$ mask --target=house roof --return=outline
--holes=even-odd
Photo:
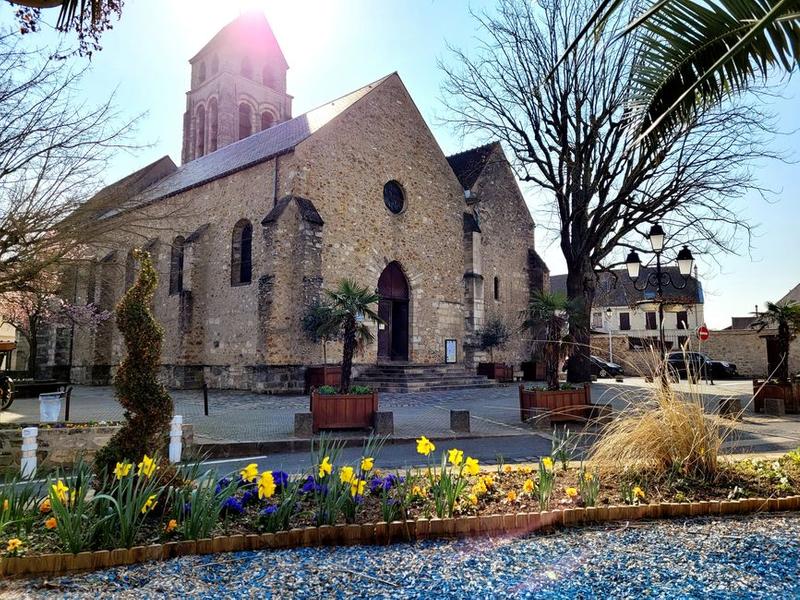
[[[250,49],[267,53],[271,56],[279,59],[284,67],[288,67],[285,57],[265,16],[262,12],[255,10],[243,13],[225,26],[188,61],[192,63],[209,48],[225,45],[236,44],[246,44]]]
[[[492,152],[500,145],[496,141],[485,145],[464,151],[447,157],[448,162],[456,175],[464,190],[470,190],[473,186],[488,163]]]
[[[748,316],[744,317],[731,317],[731,326],[725,329],[736,330],[746,330],[751,329],[751,325],[759,319],[755,316]]]
[[[800,284],[798,284],[783,297],[778,301],[778,304],[785,304],[791,301],[800,303]]]
[[[122,204],[115,207],[103,214],[101,218],[108,218],[130,209],[143,206],[199,186],[250,167],[291,151],[299,144],[387,80],[391,74],[304,114],[252,135],[180,166],[168,175]]]
[[[634,306],[637,302],[655,298],[655,291],[651,286],[645,292],[636,290],[625,269],[617,269],[610,272],[600,272],[595,299],[595,306],[611,307]],[[704,302],[701,282],[690,276],[684,289],[678,289],[668,284],[664,286],[664,298],[676,303],[689,304],[700,304]],[[550,280],[551,291],[566,294],[566,275],[551,275]],[[662,270],[668,272],[676,283],[682,280],[677,267],[667,267]],[[642,267],[640,273],[638,281],[640,286],[651,272],[656,269]]]

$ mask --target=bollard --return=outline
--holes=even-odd
[[[23,478],[32,478],[37,469],[37,458],[36,453],[38,445],[37,441],[38,431],[38,427],[27,427],[22,429],[22,439],[21,474]]]
[[[68,386],[66,390],[65,403],[65,419],[64,417],[65,422],[69,422],[71,394],[72,394],[73,388],[72,386]]]
[[[208,387],[207,383],[204,382],[202,386],[204,402],[204,416],[208,416],[209,412],[208,411]]]
[[[181,462],[183,418],[181,415],[175,415],[171,422],[169,452],[169,459],[170,463],[177,463]]]

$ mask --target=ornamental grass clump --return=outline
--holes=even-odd
[[[128,458],[146,453],[153,455],[165,446],[173,411],[172,399],[158,378],[160,368],[163,330],[152,314],[151,306],[157,283],[157,275],[148,252],[137,249],[133,253],[140,266],[138,276],[133,286],[125,294],[116,308],[116,321],[125,341],[126,353],[115,375],[114,384],[117,399],[125,410],[125,422],[119,432],[98,452],[95,460],[98,472],[110,473],[116,464]]]
[[[649,401],[629,405],[618,418],[607,425],[590,451],[590,463],[599,468],[620,472],[627,470],[644,473],[656,479],[666,479],[677,474],[709,482],[714,480],[718,472],[718,457],[721,445],[730,430],[725,430],[718,420],[705,412],[701,396],[697,392],[683,393],[674,390],[670,385],[653,385],[652,397]]]

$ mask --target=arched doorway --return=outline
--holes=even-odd
[[[407,280],[398,262],[390,262],[379,277],[378,285],[379,303],[379,316],[387,324],[378,330],[378,360],[408,361],[409,321],[409,288]]]

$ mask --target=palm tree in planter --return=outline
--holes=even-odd
[[[478,334],[479,345],[482,351],[489,351],[490,361],[478,364],[478,373],[486,376],[492,379],[503,380],[508,380],[512,378],[513,374],[512,369],[503,363],[494,363],[494,350],[503,348],[507,343],[511,335],[508,327],[501,317],[496,315],[489,318],[484,327]]]
[[[545,373],[546,389],[520,387],[520,400],[522,420],[525,421],[537,412],[548,411],[551,420],[566,420],[579,416],[589,416],[584,407],[590,405],[590,388],[588,383],[580,387],[567,389],[561,386],[559,380],[559,366],[562,359],[569,353],[570,339],[567,332],[570,321],[581,318],[582,312],[579,302],[575,300],[569,300],[564,294],[541,291],[534,294],[524,315],[523,327],[531,331],[536,341],[541,343]]]
[[[777,329],[776,337],[778,356],[778,363],[774,376],[774,381],[766,382],[754,381],[754,405],[757,412],[764,406],[764,398],[771,397],[783,398],[786,412],[796,413],[800,411],[800,382],[794,383],[790,382],[789,361],[790,345],[800,331],[800,304],[793,301],[782,303],[767,302],[765,311],[757,314],[757,319],[750,325],[759,331],[772,327]]]
[[[321,313],[324,317],[317,329],[318,336],[323,339],[341,338],[342,342],[341,378],[338,393],[331,387],[312,390],[311,405],[313,428],[315,432],[322,428],[371,427],[377,408],[377,394],[367,388],[361,389],[351,387],[353,355],[374,341],[374,335],[367,324],[367,320],[379,323],[383,322],[373,308],[380,301],[377,293],[349,279],[342,279],[334,290],[325,290],[327,308]]]

